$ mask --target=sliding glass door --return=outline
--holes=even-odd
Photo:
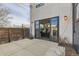
[[[50,40],[57,41],[58,41],[59,33],[59,17],[58,16],[56,17],[52,17],[50,20],[51,27]]]
[[[35,22],[35,38],[40,38],[40,22],[41,21],[37,20]]]

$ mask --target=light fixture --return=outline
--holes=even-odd
[[[67,16],[64,16],[64,17],[65,22],[68,18]]]

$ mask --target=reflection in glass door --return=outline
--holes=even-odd
[[[58,42],[59,32],[59,17],[58,16],[56,17],[52,17],[50,20],[51,27],[50,40],[57,42]]]

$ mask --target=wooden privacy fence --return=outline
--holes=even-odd
[[[27,28],[0,28],[0,44],[7,43],[12,41],[21,40],[19,39],[29,38],[29,29]]]

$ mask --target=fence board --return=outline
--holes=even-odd
[[[27,38],[25,37],[29,38],[29,29],[27,28],[0,28],[0,44],[7,43],[13,41],[19,40],[23,38]]]

